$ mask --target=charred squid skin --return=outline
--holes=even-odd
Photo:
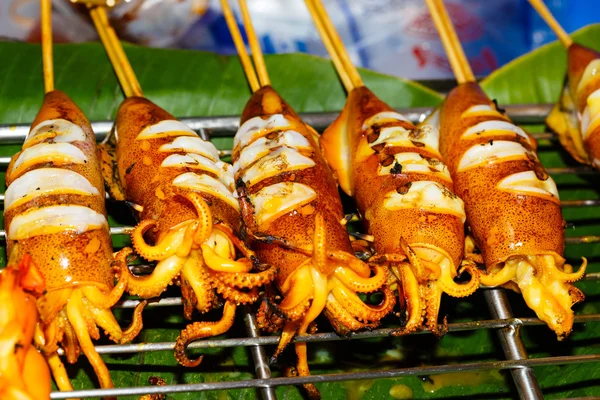
[[[144,259],[158,262],[151,275],[136,276],[127,270],[127,291],[147,299],[158,296],[171,284],[180,282],[184,304],[184,315],[189,318],[194,310],[204,313],[217,306],[222,298],[227,304],[223,322],[217,324],[198,322],[182,332],[176,352],[177,359],[189,366],[198,364],[185,359],[185,347],[193,340],[222,333],[231,326],[236,305],[252,303],[258,299],[259,287],[274,280],[278,269],[259,264],[255,256],[237,236],[240,229],[240,207],[235,195],[232,167],[219,159],[219,153],[213,144],[200,138],[195,132],[149,100],[139,97],[129,97],[120,105],[113,134],[115,149],[113,162],[108,153],[106,165],[116,164],[116,169],[108,178],[118,177],[113,184],[117,193],[122,189],[122,196],[128,203],[133,204],[140,221],[131,234],[134,250]],[[132,250],[125,248],[116,257],[124,264]]]
[[[275,283],[281,294],[282,301],[277,302],[273,290],[269,291],[259,310],[259,322],[263,328],[271,331],[283,328],[282,336],[273,357],[274,361],[295,335],[305,335],[317,316],[324,312],[334,327],[346,331],[366,328],[375,324],[389,312],[396,300],[385,291],[387,270],[378,266],[373,267],[374,275],[370,266],[355,257],[344,225],[340,221],[345,217],[333,175],[321,153],[317,134],[303,122],[285,101],[268,85],[255,92],[246,105],[241,118],[241,125],[234,139],[233,154],[236,187],[241,205],[241,212],[249,244],[260,261],[280,268]],[[385,301],[380,307],[365,305],[355,293],[384,291]],[[295,370],[300,375],[309,375],[305,343],[296,343],[297,364]],[[331,294],[339,290],[343,305]],[[353,315],[367,321],[360,323]]]
[[[51,91],[45,95],[43,104],[19,153],[13,157],[6,175],[7,185],[4,214],[7,237],[7,250],[18,258],[29,257],[39,266],[45,282],[46,292],[37,294],[37,303],[40,316],[40,328],[36,340],[48,361],[58,386],[62,390],[72,390],[62,363],[57,359],[56,352],[59,342],[64,349],[68,362],[74,363],[82,350],[97,373],[101,387],[113,387],[109,372],[93,346],[92,339],[100,338],[99,326],[106,330],[111,340],[121,343],[132,340],[142,328],[140,315],[145,303],[136,308],[133,326],[124,331],[118,326],[110,309],[123,293],[125,286],[123,273],[118,283],[114,285],[112,245],[104,206],[104,189],[94,135],[89,122],[68,96],[59,91]]]
[[[350,92],[345,106],[339,117],[322,135],[320,141],[328,162],[336,172],[342,190],[354,198],[368,234],[374,237],[373,247],[375,251],[368,263],[393,272],[392,277],[397,278],[398,293],[406,318],[405,324],[396,334],[406,334],[436,325],[441,293],[456,297],[468,296],[477,289],[478,274],[470,268],[474,275],[468,285],[456,284],[453,280],[464,257],[464,222],[466,218],[462,200],[455,195],[453,182],[447,167],[442,161],[437,127],[438,111],[417,127],[379,99],[365,87],[357,87]]]
[[[573,320],[572,305],[583,299],[568,282],[581,278],[585,272],[586,260],[577,273],[572,273],[562,256],[564,249],[564,224],[556,185],[543,168],[536,153],[537,144],[531,136],[515,125],[502,113],[498,112],[493,104],[475,83],[465,83],[452,90],[441,109],[441,151],[447,161],[455,183],[456,193],[463,198],[472,233],[487,268],[487,274],[481,275],[480,282],[487,286],[508,285],[518,288],[528,305],[562,339],[571,331]],[[473,112],[488,108],[488,113]]]

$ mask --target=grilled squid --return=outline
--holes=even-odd
[[[27,254],[17,263],[15,245],[7,267],[0,272],[0,301],[1,307],[0,322],[0,397],[4,400],[46,400],[50,397],[51,385],[48,364],[42,355],[38,352],[33,344],[34,333],[38,318],[38,312],[36,304],[36,297],[42,294],[45,289],[45,283],[40,271]]]
[[[226,332],[233,323],[237,304],[250,304],[258,299],[260,286],[273,280],[276,274],[276,268],[262,268],[254,254],[236,236],[240,228],[240,207],[235,192],[232,166],[220,160],[218,152],[212,143],[203,140],[192,130],[146,98],[133,96],[126,99],[119,108],[113,138],[116,142],[116,173],[112,171],[109,145],[105,153],[108,164],[105,169],[105,177],[110,183],[114,197],[125,200],[132,204],[140,221],[131,236],[134,249],[144,259],[158,262],[151,275],[135,276],[129,272],[127,291],[144,298],[158,297],[168,286],[177,281],[181,286],[185,316],[190,319],[194,309],[202,314],[225,302],[222,319],[217,322],[197,322],[184,329],[177,341],[175,355],[180,363],[187,366],[199,365],[201,358],[189,361],[184,350],[194,340]],[[127,247],[118,253],[117,258],[124,265],[132,251]]]
[[[390,268],[398,283],[401,300],[406,312],[405,325],[399,333],[410,333],[422,327],[426,317],[428,329],[439,335],[445,333],[438,328],[438,313],[442,292],[458,298],[472,294],[479,285],[479,272],[474,263],[464,264],[471,276],[469,283],[457,284],[453,280],[463,259],[465,215],[463,201],[453,193],[453,185],[449,170],[441,160],[437,122],[438,112],[417,127],[380,100],[365,86],[352,89],[340,117],[322,134],[321,141],[325,156],[336,173],[341,187],[347,194],[354,197],[369,234],[374,237],[373,247],[376,253],[370,261]]]
[[[487,268],[487,275],[481,276],[481,283],[490,286],[505,285],[521,292],[528,306],[562,339],[571,332],[573,321],[572,305],[584,299],[582,292],[570,284],[584,276],[586,260],[576,273],[562,256],[564,248],[564,225],[557,188],[540,163],[536,152],[537,144],[531,136],[510,121],[508,117],[495,106],[475,83],[463,83],[450,92],[441,110],[440,131],[440,150],[454,179],[456,194],[464,200],[467,217],[474,238]]]
[[[46,292],[37,300],[42,333],[39,339],[43,352],[51,361],[50,365],[58,386],[62,390],[72,390],[65,371],[56,354],[58,344],[62,344],[68,362],[74,363],[82,350],[94,368],[102,387],[113,387],[108,370],[95,349],[92,340],[100,337],[100,326],[114,342],[125,343],[136,337],[142,327],[141,314],[144,301],[136,308],[131,326],[122,331],[110,309],[120,298],[126,286],[126,277],[123,270],[117,270],[117,275],[123,278],[114,284],[112,245],[105,210],[105,196],[94,134],[87,119],[67,95],[59,91],[52,91],[46,94],[42,107],[33,124],[20,152],[13,156],[6,174],[7,189],[5,193],[4,216],[8,254],[15,250],[17,258],[30,256],[39,267],[46,284]]]
[[[277,330],[283,321],[283,334],[275,356],[279,354],[296,333],[304,335],[314,320],[324,311],[337,332],[346,332],[374,326],[394,307],[395,298],[385,284],[388,272],[381,266],[370,267],[355,257],[344,224],[342,206],[333,176],[320,151],[317,133],[302,122],[298,116],[269,85],[255,91],[247,104],[241,118],[241,126],[234,138],[233,158],[236,183],[242,206],[242,214],[250,244],[261,261],[281,268],[276,283],[283,296],[273,315],[262,305],[258,323],[268,330]],[[309,375],[305,343],[295,343],[298,358],[297,371],[299,375]],[[381,303],[375,306],[365,304],[356,293],[369,293],[382,290],[383,296]]]
[[[557,133],[560,141],[564,148],[579,162],[591,165],[600,170],[600,53],[593,50],[577,44],[571,44],[568,49],[568,69],[564,87],[560,97],[546,121],[548,126]]]

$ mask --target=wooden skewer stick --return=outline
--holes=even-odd
[[[230,6],[227,0],[221,0],[221,2],[223,13],[238,54],[245,74],[252,91],[255,92],[261,88],[253,65],[246,48],[236,21]]]
[[[239,3],[246,33],[252,54],[254,64],[258,77],[261,86],[266,86],[270,85],[270,81],[267,70],[260,44],[253,26],[246,0],[239,0]]]
[[[52,36],[52,18],[51,14],[52,6],[51,0],[40,0],[41,32],[42,62],[43,69],[44,89],[46,93],[50,92],[54,90],[54,78],[53,59]]]
[[[305,0],[306,4],[321,38],[327,51],[331,58],[337,72],[345,88],[348,93],[354,89],[354,86],[347,71],[345,70],[344,66],[332,41],[328,34],[326,29],[312,0]]]
[[[343,43],[336,30],[321,0],[307,0],[307,3],[311,1],[325,28],[329,37],[352,84],[354,88],[364,86],[362,79],[358,71],[352,62]]]
[[[137,96],[143,96],[141,88],[133,70],[121,45],[115,32],[109,24],[106,12],[103,7],[95,7],[90,10],[90,15],[107,53],[111,63],[115,71],[118,80],[126,97]]]
[[[135,96],[143,96],[142,90],[136,75],[131,65],[120,41],[114,29],[111,25],[104,7],[98,7],[98,13],[102,22],[105,27],[110,40],[116,52],[133,92]]]
[[[446,52],[452,69],[459,84],[470,82],[475,82],[475,78],[469,64],[451,21],[442,0],[425,0]]]
[[[542,0],[528,0],[532,6],[540,16],[547,24],[555,34],[564,47],[568,48],[572,45],[573,41],[569,35],[562,27],[551,13],[547,7]]]

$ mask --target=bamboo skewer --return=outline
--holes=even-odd
[[[44,85],[45,94],[54,90],[54,72],[53,63],[52,32],[52,15],[51,17],[52,5],[51,0],[40,0],[41,33],[42,62]]]
[[[231,35],[233,40],[245,74],[252,92],[256,92],[260,87],[256,72],[247,51],[238,26],[230,6],[227,0],[221,0],[222,10]]]
[[[319,13],[312,0],[305,0],[306,4],[323,43],[327,51],[331,58],[337,72],[347,92],[350,93],[355,87],[339,56],[338,51],[333,42],[329,36],[324,24]]]
[[[126,97],[137,96],[143,96],[142,90],[135,74],[119,40],[116,34],[110,25],[104,7],[95,7],[90,10],[90,14],[94,24],[104,46],[124,93]]]
[[[321,0],[307,0],[307,6],[309,2],[311,2],[325,29],[334,49],[336,49],[337,54],[354,88],[365,86],[358,71],[352,62],[343,43],[336,30]]]
[[[135,96],[143,96],[140,84],[124,50],[114,29],[111,25],[104,7],[98,7],[98,13],[104,26],[105,26],[110,40],[114,48],[123,67],[125,74]]]
[[[562,27],[555,18],[547,7],[542,0],[528,0],[531,5],[551,29],[565,48],[569,48],[573,43],[572,39],[566,31]]]
[[[261,86],[266,86],[270,85],[270,81],[260,44],[254,29],[246,0],[239,0],[239,3],[242,15],[244,26],[250,47],[257,75]]]
[[[457,81],[459,84],[476,81],[452,23],[448,16],[448,14],[442,0],[425,0],[446,52],[452,69]]]

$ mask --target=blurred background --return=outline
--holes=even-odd
[[[355,63],[360,66],[384,73],[412,79],[425,80],[450,78],[452,74],[442,47],[423,0],[323,0]],[[476,76],[484,76],[513,59],[545,43],[555,40],[554,36],[525,0],[446,0],[447,7]],[[131,0],[120,2],[111,12],[112,21],[122,39],[146,46],[195,49],[234,55],[235,50],[219,6],[219,0]],[[266,53],[301,52],[324,56],[326,52],[315,30],[303,0],[248,0],[255,27]],[[0,0],[0,39],[39,42],[39,0]],[[57,42],[80,42],[98,40],[85,8],[71,4],[69,0],[53,0],[54,35]],[[545,0],[561,24],[570,32],[588,24],[600,21],[600,0]]]

